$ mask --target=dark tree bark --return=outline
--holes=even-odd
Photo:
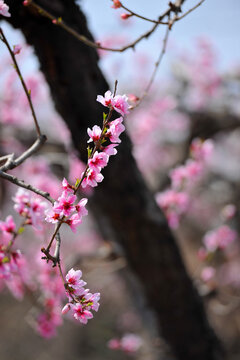
[[[154,311],[162,334],[179,360],[216,360],[223,359],[221,345],[209,325],[202,302],[186,271],[174,238],[162,213],[155,203],[154,199],[143,180],[131,152],[131,142],[125,134],[117,156],[112,158],[109,165],[104,173],[105,179],[96,190],[92,200],[92,208],[98,222],[106,228],[110,229],[112,236],[123,247],[130,266],[142,284],[148,304]],[[102,94],[108,89],[108,85],[99,69],[97,64],[98,58],[95,50],[86,46],[79,42],[63,30],[42,17],[29,7],[23,7],[20,0],[7,0],[12,16],[8,21],[16,28],[21,29],[28,43],[32,45],[40,62],[41,69],[50,87],[56,108],[67,124],[71,132],[74,145],[82,158],[86,158],[86,129],[97,123],[101,123],[103,109],[95,100],[97,94]],[[57,16],[61,16],[65,22],[84,35],[91,38],[84,15],[72,0],[40,0],[39,4]]]

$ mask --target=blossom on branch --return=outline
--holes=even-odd
[[[113,96],[109,90],[105,93],[104,97],[100,95],[97,96],[97,101],[101,103],[101,104],[105,106],[113,109],[119,113],[123,116],[129,113],[128,108],[129,110],[128,97],[125,95],[119,95]]]
[[[93,314],[92,314],[91,310],[98,311],[99,305],[100,294],[98,293],[93,294],[89,292],[89,290],[83,288],[87,283],[81,280],[82,272],[79,270],[75,271],[74,269],[70,269],[66,276],[66,289],[69,300],[69,302],[64,306],[62,310],[62,314],[65,314],[71,311],[74,318],[84,324],[87,324],[88,320],[93,318]]]
[[[120,1],[118,0],[113,0],[113,3],[112,8],[116,9],[122,7],[122,5]]]

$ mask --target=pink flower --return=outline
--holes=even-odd
[[[14,222],[13,218],[10,214],[6,219],[5,222],[0,221],[0,230],[4,232],[13,233],[14,233],[16,226]]]
[[[31,198],[29,193],[22,189],[18,189],[18,190],[13,199],[15,203],[14,208],[20,215],[28,214],[29,212],[29,208],[30,200]]]
[[[74,205],[73,205],[76,199],[76,195],[65,195],[65,193],[64,193],[58,198],[58,202],[55,203],[53,209],[56,213],[60,213],[60,215],[63,215],[67,217],[71,215],[71,213],[75,210]]]
[[[67,180],[64,178],[62,182],[62,187],[63,189],[66,193],[67,196],[67,193],[73,193],[74,191],[73,187],[69,184]]]
[[[74,306],[73,311],[73,315],[75,319],[80,321],[81,323],[86,324],[87,324],[88,320],[93,318],[93,314],[89,311],[88,310],[84,310],[81,304],[79,303],[78,303]]]
[[[14,55],[15,55],[19,54],[22,48],[20,45],[14,45],[13,47],[13,51]]]
[[[8,10],[9,10],[9,6],[5,4],[3,0],[0,0],[0,14],[6,17],[10,17],[11,15]]]
[[[102,95],[98,95],[96,100],[102,104],[103,105],[107,107],[113,106],[114,102],[113,100],[113,96],[110,91],[109,89],[106,93],[105,91],[104,98]]]
[[[120,143],[121,141],[119,138],[120,134],[125,130],[125,126],[122,123],[123,119],[124,118],[120,117],[109,123],[109,128],[106,134],[109,138],[111,142],[116,143]]]
[[[14,209],[22,216],[26,217],[27,221],[27,223],[32,225],[35,229],[40,230],[41,230],[42,226],[42,222],[44,218],[44,214],[46,207],[46,203],[42,201],[36,197],[30,196],[30,194],[24,190],[23,189],[19,189],[13,199],[15,202]]]
[[[77,212],[79,217],[85,216],[88,215],[88,211],[85,207],[88,201],[88,199],[86,198],[82,198],[76,206],[75,204],[75,208]]]
[[[50,209],[46,211],[46,215],[45,220],[48,222],[53,223],[53,224],[58,222],[60,219],[61,218],[60,213],[59,213],[55,211],[52,210],[54,209]]]
[[[118,146],[118,144],[114,143],[116,144],[111,144],[105,147],[102,147],[102,151],[109,155],[109,156],[114,155],[118,154],[117,153],[117,150],[114,148]]]
[[[169,226],[173,228],[177,228],[179,224],[179,222],[180,216],[184,214],[187,210],[189,206],[189,195],[183,192],[179,192],[170,189],[163,192],[159,193],[156,194],[156,201],[161,208],[162,208],[166,215],[168,220]]]
[[[127,101],[128,101],[128,97],[125,95],[118,95],[114,97],[114,104],[113,106],[115,110],[123,116],[126,114],[129,114],[128,107],[129,109],[129,105]]]
[[[96,187],[98,182],[102,182],[103,178],[104,178],[102,174],[98,172],[93,169],[89,169],[85,178],[83,179],[82,183],[82,187],[84,188],[88,185],[92,187]],[[82,175],[83,177],[83,174]]]
[[[71,229],[74,233],[77,231],[77,226],[81,224],[82,222],[82,218],[77,214],[73,214],[69,219],[65,220],[65,223],[69,225]]]
[[[50,306],[46,306],[46,312],[41,313],[38,317],[37,320],[36,329],[39,334],[43,337],[49,339],[55,336],[56,336],[56,327],[62,324],[62,320],[59,313],[55,309]]]
[[[109,158],[109,157],[105,152],[101,152],[99,153],[96,151],[91,159],[88,160],[89,167],[94,170],[98,172],[107,165]]]
[[[196,161],[190,160],[188,160],[186,164],[178,167],[170,171],[170,176],[172,183],[172,187],[176,189],[180,189],[183,187],[187,187],[192,186],[200,179],[203,174],[203,167],[201,163]]]
[[[102,131],[100,127],[96,125],[94,125],[91,131],[90,127],[89,129],[88,127],[87,132],[90,138],[88,141],[88,143],[93,141],[94,143],[98,141],[100,138]]]
[[[76,271],[72,268],[73,269],[69,270],[66,276],[66,280],[70,287],[74,289],[78,289],[86,285],[86,284],[87,283],[82,280],[80,280],[82,276],[82,274],[81,270],[78,270]]]
[[[98,301],[100,300],[100,293],[96,293],[92,294],[91,293],[87,293],[85,296],[85,299],[87,304],[86,306],[93,310],[97,312],[99,308],[100,305]]]
[[[123,116],[129,113],[128,109],[129,107],[129,105],[127,101],[128,99],[126,95],[116,95],[114,98],[113,96],[109,90],[104,94],[104,97],[100,95],[97,96],[97,101],[101,103],[102,105],[112,108]]]

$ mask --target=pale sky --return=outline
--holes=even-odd
[[[158,74],[158,79],[161,79],[167,71],[169,64],[168,57],[170,57],[172,49],[191,51],[194,47],[195,41],[198,37],[208,37],[216,47],[220,62],[220,67],[225,70],[229,69],[233,66],[240,63],[240,0],[206,0],[203,4],[185,18],[175,24],[170,36],[167,54],[165,57]],[[120,19],[121,9],[115,10],[111,8],[112,3],[111,0],[78,0],[80,4],[87,16],[90,29],[93,33],[96,40],[101,40],[107,37],[126,37],[126,42],[136,39],[139,35],[151,28],[152,24],[141,20],[132,19],[125,21]],[[108,70],[109,64],[115,64],[116,69],[120,63],[124,69],[125,79],[122,79],[122,83],[128,79],[128,74],[134,71],[134,62],[129,60],[133,52],[130,48],[125,54],[110,54],[104,57],[101,63],[103,70],[111,85],[114,81],[113,77]],[[163,9],[166,9],[167,0],[122,0],[123,4],[133,10],[151,18],[157,18]],[[146,54],[151,60],[149,71],[153,68],[154,62],[157,58],[162,45],[162,40],[165,27],[160,27],[158,31],[147,40],[143,40],[136,48],[136,56]],[[22,43],[22,38],[19,34],[19,32],[11,31],[9,26],[4,24],[3,27],[7,29],[7,34],[13,44]],[[199,0],[187,0],[183,10],[185,11],[196,4]],[[28,68],[37,67],[36,61],[33,60],[32,63],[27,65]],[[122,72],[117,78],[121,80]]]
[[[224,68],[240,61],[240,0],[205,0],[205,2],[197,9],[175,25],[171,35],[171,41],[183,47],[191,47],[195,39],[200,36],[208,36],[214,43],[221,57],[221,64]],[[97,39],[100,39],[108,34],[122,34],[122,28],[118,24],[122,21],[118,18],[123,11],[121,9],[115,10],[111,8],[112,3],[111,0],[80,0],[79,2],[87,15],[90,27]],[[161,12],[161,10],[166,8],[167,0],[122,0],[123,4],[134,11],[151,18],[156,18]],[[132,26],[125,25],[127,32],[132,39],[145,30],[151,27],[151,23],[146,23],[140,20],[136,20]],[[153,35],[153,39],[143,42],[143,48],[154,54],[155,40]],[[197,4],[198,0],[187,0],[183,9],[186,10]]]

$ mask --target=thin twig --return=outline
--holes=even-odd
[[[3,30],[0,27],[0,37],[7,47],[13,61],[15,69],[22,84],[24,90],[27,97],[28,101],[32,114],[38,137],[42,136],[41,135],[41,132],[34,109],[31,98],[31,94],[27,87],[23,78],[19,67],[16,60],[15,55],[11,48],[7,39],[4,34]]]
[[[41,196],[53,204],[55,200],[49,195],[49,193],[43,191],[36,188],[30,184],[27,184],[23,181],[14,176],[4,172],[0,170],[0,177],[1,177],[20,187],[24,188],[33,192]]]
[[[113,112],[113,108],[112,107],[109,111],[108,115],[105,120],[104,120],[102,129],[101,134],[98,141],[97,141],[91,154],[90,158],[92,158],[94,154],[99,148],[101,145],[102,140],[104,136],[104,132],[105,128],[111,117]],[[64,222],[65,217],[64,217],[60,219],[55,228],[55,230],[46,249],[44,248],[43,247],[42,251],[46,256],[48,260],[48,253],[50,256],[50,249],[55,238],[59,232],[61,226]],[[87,172],[89,168],[89,164],[87,163],[86,167],[77,186],[74,191],[74,195],[75,195],[82,184],[83,181],[87,174]],[[114,97],[116,94],[118,82],[116,79],[115,83],[113,95]],[[50,259],[50,260],[54,261],[51,259]]]
[[[155,31],[159,24],[160,23],[154,24],[154,25],[151,29],[143,34],[134,41],[125,46],[124,46],[120,48],[115,48],[105,47],[85,37],[84,35],[80,34],[65,23],[62,19],[58,19],[40,6],[33,1],[29,1],[29,5],[27,6],[31,6],[37,10],[40,15],[45,17],[49,19],[54,22],[54,24],[62,28],[86,45],[96,49],[99,49],[107,51],[116,52],[123,52],[130,48],[134,49],[134,48],[142,39],[147,38]]]
[[[146,87],[142,94],[139,98],[135,105],[134,105],[129,109],[132,110],[140,105],[144,98],[147,96],[156,76],[159,67],[161,63],[163,57],[166,51],[166,48],[170,30],[171,30],[175,22],[181,19],[187,15],[201,5],[205,0],[201,0],[198,4],[189,10],[180,17],[179,18],[176,14],[173,19],[172,18],[171,20],[169,15],[168,25],[168,29],[167,27],[166,33],[163,40],[163,46],[159,55],[157,62],[155,63],[154,70]]]
[[[146,21],[151,22],[157,24],[161,24],[168,25],[168,22],[164,22],[157,20],[151,19],[136,13],[136,12],[133,11],[128,8],[121,2],[121,8],[122,8],[131,14],[131,15]]]
[[[153,72],[146,87],[143,92],[143,93],[139,98],[135,105],[134,105],[129,109],[132,110],[139,106],[143,100],[148,94],[156,76],[157,72],[162,60],[165,53],[170,30],[170,27],[168,27],[165,34],[163,41],[163,45],[161,51],[155,64]]]
[[[152,85],[159,67],[163,58],[163,57],[166,52],[166,48],[169,35],[170,30],[171,29],[167,28],[163,41],[163,46],[158,58],[157,62],[155,63],[155,67],[151,77],[148,84],[145,89],[143,94],[141,98],[141,101],[148,93]]]
[[[196,9],[206,0],[201,0],[200,2],[186,12],[182,15],[176,18],[175,21],[181,20],[183,18]]]

